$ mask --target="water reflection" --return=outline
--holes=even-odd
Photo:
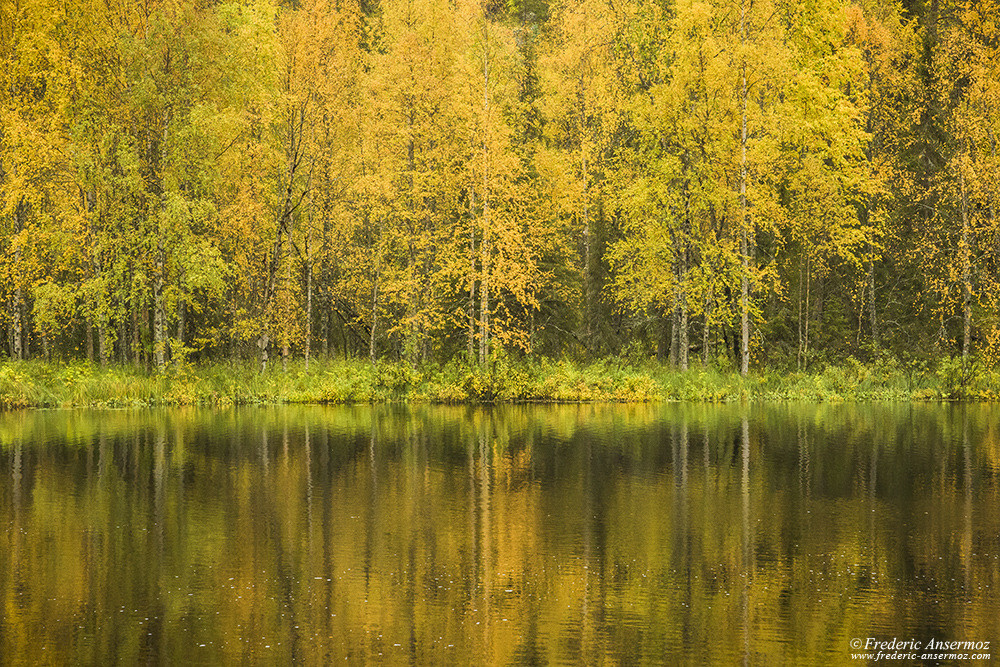
[[[108,661],[257,662],[568,663],[607,662],[849,663],[852,637],[1000,640],[1000,508],[997,478],[1000,467],[1000,409],[981,406],[586,406],[485,408],[311,407],[131,412],[36,412],[0,414],[0,520],[6,528],[0,556],[0,655],[14,663],[99,663]]]

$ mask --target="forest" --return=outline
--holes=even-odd
[[[318,357],[400,362],[414,368],[460,359],[475,367],[496,359],[655,360],[672,368],[809,369],[850,359],[974,359],[991,367],[1000,355],[1000,235],[996,211],[1000,189],[1000,4],[995,0],[404,0],[0,0],[0,359],[88,360],[158,371],[180,363],[237,360],[260,368]]]

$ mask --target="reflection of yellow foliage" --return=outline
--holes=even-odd
[[[493,408],[372,407],[11,413],[0,416],[5,473],[15,472],[0,489],[0,520],[12,526],[3,540],[1,583],[6,630],[0,642],[4,655],[23,662],[95,662],[113,656],[128,662],[164,655],[215,662],[328,662],[511,663],[534,653],[543,661],[658,661],[667,656],[698,663],[729,662],[748,644],[759,659],[783,664],[821,661],[873,627],[906,627],[932,603],[944,620],[985,636],[998,632],[996,596],[1000,569],[988,546],[1000,517],[997,486],[988,471],[998,468],[999,439],[990,407],[884,406],[753,407],[747,475],[743,475],[738,423],[746,408],[702,405],[580,406]],[[916,431],[938,444],[922,448],[911,443]]]

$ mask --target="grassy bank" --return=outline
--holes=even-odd
[[[404,363],[330,360],[314,361],[307,372],[302,362],[292,362],[284,373],[279,364],[262,374],[253,363],[190,365],[153,375],[127,365],[103,368],[87,362],[54,363],[35,361],[0,363],[0,407],[146,406],[207,404],[214,405],[269,403],[359,403],[401,401],[441,403],[478,403],[536,401],[559,402],[596,401],[608,402],[786,400],[817,401],[1000,400],[1000,372],[975,363],[946,359],[933,366],[918,362],[904,363],[889,359],[867,364],[852,360],[814,372],[755,372],[744,378],[731,371],[694,367],[685,373],[651,363],[634,365],[613,358],[584,365],[545,359],[522,361],[501,359],[482,368],[456,363],[414,370]]]

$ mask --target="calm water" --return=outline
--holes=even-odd
[[[267,409],[0,413],[0,662],[15,663],[353,663],[372,662],[434,664],[642,663],[857,664],[848,645],[855,638],[990,641],[994,656],[1000,649],[1000,408],[975,406],[585,406],[478,409],[431,407],[284,407]]]

